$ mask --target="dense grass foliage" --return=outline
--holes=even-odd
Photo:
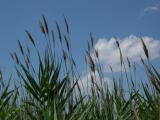
[[[98,50],[94,50],[94,42],[92,34],[90,34],[90,39],[88,42],[88,47],[86,51],[85,61],[88,68],[89,78],[86,80],[91,82],[91,86],[84,92],[83,88],[87,85],[83,85],[81,73],[78,70],[78,66],[71,51],[70,29],[66,18],[64,17],[65,32],[61,30],[58,23],[55,24],[55,29],[51,31],[44,16],[40,22],[40,28],[45,41],[44,50],[37,45],[38,40],[35,39],[30,32],[26,30],[26,34],[31,44],[28,46],[22,44],[18,41],[20,52],[16,53],[16,52],[11,53],[11,56],[14,62],[15,68],[18,78],[18,80],[13,81],[12,76],[7,84],[3,78],[2,72],[0,72],[0,119],[3,120],[160,120],[160,74],[151,63],[149,57],[148,50],[143,40],[142,40],[142,47],[146,56],[146,59],[141,59],[141,64],[143,64],[146,71],[146,75],[148,76],[149,84],[143,82],[138,86],[135,79],[131,78],[135,78],[136,66],[134,66],[134,71],[127,72],[127,66],[132,68],[132,63],[127,59],[129,63],[125,63],[123,59],[123,55],[118,41],[116,41],[120,56],[121,66],[124,70],[119,78],[120,79],[114,78],[114,71],[112,71],[112,67],[110,67],[113,74],[113,85],[111,90],[105,80],[104,74],[100,63]],[[10,87],[10,81],[15,82],[14,88]],[[128,83],[128,88],[125,88],[123,82]],[[30,59],[34,56],[34,60]]]

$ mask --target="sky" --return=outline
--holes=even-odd
[[[15,1],[7,0],[1,0],[0,3],[0,61],[0,67],[4,70],[4,74],[7,74],[8,70],[11,74],[14,66],[9,54],[11,52],[18,51],[17,40],[27,43],[27,37],[24,31],[27,29],[32,32],[35,36],[39,36],[39,21],[43,14],[51,26],[55,26],[54,25],[57,20],[60,24],[63,24],[63,15],[67,16],[71,31],[72,46],[75,55],[80,56],[84,56],[84,51],[87,47],[87,41],[89,38],[89,34],[91,31],[95,40],[95,48],[100,49],[100,59],[104,66],[104,71],[108,72],[106,67],[109,63],[115,67],[115,71],[119,71],[117,50],[114,45],[115,40],[114,40],[113,36],[117,37],[125,54],[124,56],[132,58],[134,62],[138,62],[137,56],[143,55],[140,49],[140,44],[139,39],[142,37],[146,43],[151,52],[151,58],[156,65],[158,65],[157,59],[159,56],[160,34],[160,29],[159,25],[160,17],[160,0],[33,0],[13,0]],[[83,63],[83,57],[77,60],[81,71],[84,69]],[[114,54],[110,53],[112,50]]]

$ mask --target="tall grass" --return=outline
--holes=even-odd
[[[83,84],[81,74],[78,70],[78,65],[76,62],[72,53],[72,49],[70,35],[70,28],[66,16],[64,19],[65,31],[61,31],[58,21],[55,25],[55,29],[50,29],[44,15],[40,23],[40,29],[45,41],[45,48],[43,52],[36,43],[38,42],[27,29],[26,34],[31,43],[29,46],[23,45],[19,40],[18,44],[20,52],[16,53],[16,52],[11,53],[11,56],[14,62],[15,68],[18,78],[18,82],[16,81],[13,91],[9,89],[10,83],[5,84],[3,79],[2,72],[0,72],[0,119],[5,120],[13,120],[11,119],[20,120],[160,120],[160,74],[151,63],[149,59],[148,49],[143,40],[142,40],[142,47],[147,58],[147,60],[141,59],[143,65],[149,80],[149,84],[142,82],[140,86],[138,87],[133,77],[135,78],[136,66],[127,58],[127,63],[124,62],[120,46],[118,41],[115,42],[119,50],[121,64],[121,68],[125,70],[121,72],[121,76],[118,80],[113,76],[113,89],[110,89],[108,85],[105,81],[105,78],[99,58],[99,51],[94,49],[94,38],[90,32],[90,41],[89,39],[85,58],[87,67],[89,72],[89,77],[87,81],[92,84],[90,88],[89,85],[85,92],[83,92],[86,85]],[[123,82],[127,82],[128,88],[124,88]],[[35,52],[33,62],[31,59],[33,51]],[[128,65],[130,72],[126,72],[127,65]],[[113,74],[115,73],[110,65],[110,67]],[[10,81],[13,80],[11,76]],[[30,49],[32,47],[35,49]],[[132,73],[132,69],[134,69]]]

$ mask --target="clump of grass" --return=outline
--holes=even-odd
[[[160,74],[151,63],[149,59],[149,53],[144,41],[142,39],[142,47],[147,58],[147,62],[143,59],[141,59],[151,84],[141,83],[140,87],[136,86],[136,67],[127,57],[127,62],[130,72],[126,72],[126,64],[123,59],[123,54],[121,50],[119,42],[116,39],[116,44],[119,50],[121,65],[125,70],[124,74],[121,71],[121,77],[117,80],[114,76],[114,72],[111,65],[110,68],[113,74],[113,89],[110,91],[108,84],[106,84],[104,75],[99,58],[99,51],[94,49],[94,39],[92,34],[90,32],[90,39],[88,42],[88,48],[86,51],[86,63],[90,77],[87,81],[91,83],[91,88],[87,89],[85,94],[82,92],[85,85],[81,82],[82,78],[81,74],[78,70],[76,62],[72,53],[71,45],[69,24],[67,18],[64,16],[64,23],[66,31],[62,32],[58,23],[55,24],[55,29],[50,30],[46,19],[43,15],[40,24],[40,29],[45,38],[46,48],[43,52],[38,47],[37,42],[40,42],[34,38],[30,32],[26,29],[26,33],[34,48],[31,52],[30,46],[22,45],[22,42],[18,40],[18,45],[20,50],[20,54],[14,52],[10,54],[15,63],[15,70],[19,78],[13,90],[9,90],[10,83],[8,83],[5,86],[1,71],[0,74],[0,119],[31,120],[102,120],[156,120],[160,119]],[[36,54],[34,57],[36,61],[35,65],[31,59],[30,60],[32,51],[35,50]],[[122,83],[122,81],[128,81],[128,86],[127,93]],[[57,39],[55,35],[55,30],[58,35]],[[131,69],[134,69],[132,74]]]

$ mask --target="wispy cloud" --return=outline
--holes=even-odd
[[[156,5],[146,7],[145,9],[144,7],[144,12],[147,13],[148,12],[152,12],[159,11],[160,9],[160,5],[158,4],[154,4]]]
[[[107,72],[109,72],[110,71],[109,66],[112,66],[113,70],[118,72],[121,71],[120,61],[120,57],[118,48],[116,46],[115,42],[116,42],[115,38],[108,39],[104,38],[100,39],[99,39],[95,45],[95,49],[98,49],[99,53],[99,58],[102,65],[103,63],[103,70]],[[140,56],[145,59],[146,58],[143,51],[141,41],[139,37],[132,35],[128,36],[130,37],[126,37],[122,39],[118,38],[116,39],[119,41],[121,50],[122,50],[123,58],[125,62],[127,60],[127,56],[132,62],[136,62],[140,61]],[[149,51],[150,57],[151,60],[159,57],[160,49],[160,41],[155,39],[151,37],[145,36],[146,37],[142,37]]]
[[[150,6],[146,6],[148,7],[143,8],[139,15],[140,18],[142,18],[146,15],[148,14],[152,14],[157,12],[160,11],[160,4],[158,3]]]

